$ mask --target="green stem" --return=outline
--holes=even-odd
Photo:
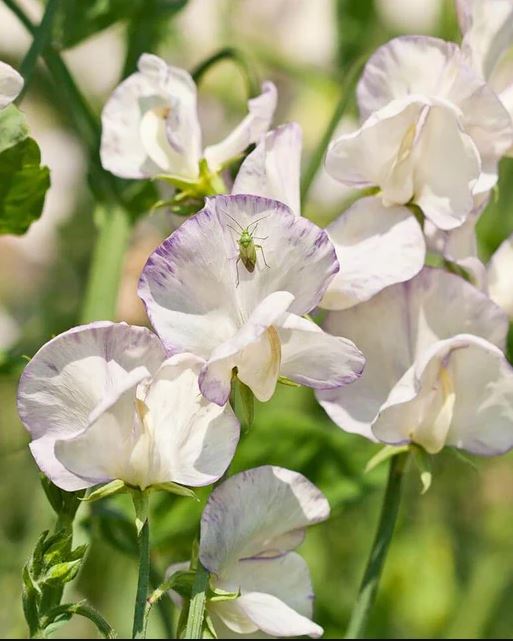
[[[301,186],[301,200],[303,204],[307,197],[309,190],[316,175],[320,167],[328,146],[339,123],[342,117],[351,103],[353,96],[353,91],[357,80],[367,56],[357,60],[349,70],[344,82],[341,95],[335,107],[333,114],[317,147],[314,151],[303,175]]]
[[[146,519],[142,527],[138,537],[139,549],[139,573],[134,614],[132,638],[145,638],[145,618],[146,604],[149,592],[150,558],[149,529],[148,519]]]
[[[29,87],[35,68],[38,59],[51,40],[54,19],[60,4],[60,0],[48,0],[40,25],[35,29],[34,36],[32,43],[20,66],[20,73],[24,79],[24,85],[18,101],[21,101]]]
[[[246,82],[248,94],[251,97],[258,95],[260,89],[258,80],[256,74],[246,58],[239,50],[233,47],[227,47],[220,50],[202,62],[193,70],[191,75],[196,83],[199,83],[201,79],[210,68],[219,62],[226,60],[230,60],[238,66]]]
[[[369,616],[374,603],[379,583],[397,518],[400,501],[402,480],[409,453],[405,452],[394,456],[390,461],[389,473],[379,522],[377,530],[355,605],[354,605],[345,638],[350,639],[359,639],[364,637]]]
[[[190,604],[187,621],[186,628],[185,638],[190,639],[202,639],[202,634],[206,600],[206,592],[208,588],[209,574],[199,561],[193,585]]]
[[[80,320],[82,324],[97,320],[115,320],[119,285],[121,277],[123,262],[123,257],[129,240],[131,229],[131,223],[128,213],[124,208],[117,206],[112,206],[108,212],[103,205],[98,205],[95,215],[98,225],[98,236],[95,246],[90,268],[90,272]]]

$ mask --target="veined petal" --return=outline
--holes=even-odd
[[[361,376],[365,362],[364,356],[352,342],[344,338],[327,334],[313,322],[293,314],[285,314],[279,323],[278,331],[281,344],[282,355],[281,374],[301,384],[318,389],[332,389],[347,385],[351,383]]]
[[[242,163],[233,186],[232,194],[252,194],[269,198],[285,203],[295,214],[300,215],[300,165],[302,141],[302,134],[300,126],[296,123],[291,123],[281,126],[266,134],[255,148]]]
[[[330,280],[339,268],[335,252],[325,232],[304,218],[296,216],[283,204],[257,196],[239,195],[234,196],[219,196],[207,200],[206,208],[182,224],[150,257],[141,276],[139,293],[145,304],[152,324],[170,351],[190,351],[208,360],[216,347],[233,337],[255,309],[268,295],[279,291],[288,291],[295,297],[290,311],[304,315],[318,304]],[[256,257],[253,271],[248,271],[240,259],[238,242],[242,228],[249,228],[254,238]]]
[[[201,373],[199,381],[200,388],[205,397],[222,406],[228,401],[233,367],[237,367],[239,378],[250,387],[257,398],[262,401],[267,401],[273,395],[280,370],[281,356],[280,340],[273,326],[293,302],[294,296],[288,292],[275,292],[264,299],[255,309],[247,321],[234,336],[217,347],[212,353]]]
[[[4,108],[14,101],[21,91],[23,87],[24,81],[21,75],[16,70],[6,63],[0,61],[0,109]]]
[[[150,375],[156,371],[165,357],[164,349],[156,336],[145,328],[129,326],[124,323],[97,322],[69,330],[53,339],[41,348],[26,367],[20,381],[18,392],[18,412],[23,423],[34,439],[30,447],[40,468],[57,484],[68,489],[77,489],[76,484],[82,484],[81,480],[70,474],[54,456],[54,440],[73,438],[87,427],[98,408],[110,405],[131,386],[134,374]]]
[[[164,172],[194,179],[198,175],[201,152],[201,135],[196,108],[196,87],[190,75],[185,71],[168,65],[155,55],[143,54],[138,61],[138,71],[130,76],[119,85],[107,102],[102,113],[102,129],[101,158],[104,168],[119,176],[126,178],[146,178]]]
[[[487,272],[488,291],[491,299],[501,307],[508,315],[511,321],[513,321],[513,234],[499,246],[499,247],[493,255],[488,265]]]
[[[420,225],[410,211],[404,207],[384,207],[380,198],[370,197],[358,200],[342,215],[329,225],[326,230],[336,250],[340,265],[340,270],[331,282],[321,302],[321,307],[332,310],[342,310],[369,299],[387,286],[409,280],[423,268],[425,257],[425,243]]]
[[[258,141],[261,135],[267,132],[271,123],[277,103],[277,93],[275,85],[271,82],[265,82],[262,86],[262,94],[248,101],[248,114],[236,128],[222,141],[205,149],[204,155],[210,169],[216,171],[226,162],[236,157],[246,149],[249,145]]]
[[[343,334],[357,345],[367,357],[366,367],[361,378],[348,388],[317,392],[318,400],[333,420],[343,429],[372,438],[371,426],[381,407],[394,387],[421,354],[436,342],[461,333],[471,333],[482,337],[503,348],[508,327],[507,318],[503,311],[484,294],[461,278],[437,269],[425,268],[409,282],[388,287],[368,301],[346,310],[328,314],[324,328],[333,335]]]
[[[200,559],[203,565],[221,581],[229,578],[234,566],[243,559],[276,557],[298,546],[303,538],[303,531],[306,526],[323,521],[329,516],[329,506],[323,494],[301,474],[275,466],[263,466],[234,475],[225,481],[213,491],[207,503],[201,520]]]
[[[202,486],[212,483],[222,476],[232,459],[239,439],[239,423],[230,406],[221,407],[206,400],[198,388],[198,376],[204,361],[190,354],[179,354],[165,361],[155,376],[144,399],[151,420],[152,448],[148,484],[173,482],[189,486]]]

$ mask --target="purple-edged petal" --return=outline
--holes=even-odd
[[[340,387],[351,383],[361,376],[365,362],[364,356],[352,342],[344,338],[328,334],[311,321],[293,314],[286,314],[279,324],[278,332],[281,343],[282,363],[280,374],[302,384],[317,389],[331,389]]]
[[[425,257],[425,241],[420,226],[410,210],[404,207],[385,207],[379,198],[371,197],[360,199],[338,218],[328,226],[326,230],[336,250],[341,269],[331,282],[321,302],[321,307],[332,310],[342,310],[369,299],[387,286],[409,280],[423,268]]]
[[[359,433],[372,439],[371,425],[390,392],[420,355],[434,343],[461,333],[471,333],[482,337],[503,348],[508,327],[507,318],[503,311],[484,294],[461,278],[437,269],[425,268],[409,282],[388,287],[368,301],[343,311],[329,313],[325,323],[325,329],[335,335],[341,334],[353,341],[361,349],[367,360],[362,377],[348,388],[317,392],[317,398],[334,422],[347,431]]]
[[[215,347],[232,338],[264,298],[277,291],[289,291],[295,298],[289,311],[300,314],[307,313],[319,303],[330,280],[338,269],[335,251],[326,233],[304,218],[296,216],[282,203],[254,196],[217,196],[207,200],[206,208],[182,224],[150,257],[143,271],[138,291],[145,304],[152,324],[168,349],[175,351],[190,351],[208,360]],[[240,228],[249,227],[254,236],[254,242],[263,248],[256,250],[256,262],[251,273],[239,259]]]
[[[143,54],[138,61],[138,71],[130,76],[119,85],[107,102],[102,113],[102,127],[101,158],[104,168],[123,178],[143,178],[165,173],[176,175],[190,180],[198,176],[201,153],[201,133],[197,115],[195,83],[186,71],[168,65],[155,55]]]
[[[201,563],[221,581],[229,579],[233,566],[243,559],[276,557],[297,547],[303,538],[303,531],[306,526],[323,521],[329,516],[329,506],[323,494],[301,474],[275,466],[262,466],[232,476],[215,489],[208,500],[201,520],[200,557]]]
[[[9,65],[0,61],[0,109],[4,108],[14,101],[21,91],[24,83],[22,76],[13,68]]]
[[[269,129],[277,103],[277,91],[275,85],[271,82],[265,82],[262,86],[262,94],[248,101],[248,114],[236,128],[222,141],[205,149],[204,155],[211,170],[219,170],[224,163],[233,159],[243,152],[249,145],[258,141],[261,135]]]
[[[499,305],[508,315],[511,321],[513,321],[513,234],[503,242],[492,256],[487,268],[487,281],[489,294],[493,301]]]
[[[471,335],[462,334],[434,344],[423,355],[396,386],[383,406],[373,426],[374,436],[385,442],[395,444],[413,441],[422,446],[430,453],[437,453],[446,445],[452,445],[475,454],[492,455],[503,453],[513,447],[513,370],[499,349],[484,339]]]
[[[146,370],[148,375],[156,371],[165,357],[163,348],[157,337],[145,328],[129,326],[124,323],[97,322],[70,330],[54,338],[41,348],[27,366],[21,378],[18,393],[18,411],[21,419],[33,438],[31,449],[40,467],[49,477],[60,485],[82,483],[68,473],[54,456],[54,440],[71,438],[81,432],[89,425],[91,417],[98,408],[112,403],[132,385],[134,371]]]
[[[252,194],[269,198],[285,203],[295,214],[300,215],[300,166],[302,142],[302,134],[300,126],[296,123],[291,123],[281,126],[266,134],[255,148],[242,163],[233,186],[232,194]]]

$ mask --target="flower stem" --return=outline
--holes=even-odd
[[[190,639],[201,639],[202,635],[206,601],[206,592],[208,587],[209,575],[208,571],[202,565],[198,560],[198,565],[193,585],[191,598],[186,627],[185,638]]]
[[[400,501],[402,481],[409,453],[405,452],[396,455],[390,461],[389,473],[379,523],[356,602],[353,608],[345,639],[356,639],[363,638],[365,633],[369,616],[374,603],[380,579],[397,518]]]
[[[356,60],[353,65],[349,70],[343,84],[341,95],[335,107],[333,114],[317,147],[314,151],[303,175],[301,186],[301,201],[304,204],[311,186],[322,162],[326,151],[338,124],[349,106],[353,97],[353,90],[364,63],[368,55]]]
[[[231,60],[234,64],[238,66],[245,80],[249,97],[256,96],[259,92],[259,85],[256,73],[242,52],[234,47],[226,47],[218,51],[202,62],[193,70],[191,74],[195,82],[198,83],[204,75],[211,67],[224,60]]]
[[[142,527],[138,537],[139,551],[139,573],[134,614],[132,638],[145,638],[145,620],[146,602],[148,597],[149,589],[150,561],[149,528],[149,523],[147,518]]]

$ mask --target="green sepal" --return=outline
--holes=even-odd
[[[475,471],[479,470],[478,466],[475,461],[470,458],[470,457],[466,455],[460,450],[454,447],[446,447],[445,449],[459,460],[469,466],[473,468]]]
[[[242,431],[247,432],[252,427],[254,420],[254,395],[251,389],[237,378],[236,384],[238,395],[239,403],[237,403],[237,415],[241,423]]]
[[[207,600],[214,603],[219,602],[231,601],[235,600],[241,596],[240,589],[236,592],[231,592],[222,590],[218,588],[212,588],[211,583],[209,583],[209,588],[207,592]]]
[[[135,523],[138,536],[148,518],[149,508],[149,495],[148,490],[142,490],[130,487],[129,489],[132,499],[135,511]]]
[[[398,454],[409,451],[411,448],[411,444],[401,446],[396,446],[386,445],[375,454],[368,462],[365,467],[364,472],[367,473],[371,471],[377,467],[381,464],[387,461],[391,458]]]
[[[301,384],[294,381],[284,376],[279,376],[278,379],[278,383],[279,383],[286,386],[298,388],[301,387]]]
[[[430,488],[432,481],[432,457],[424,449],[419,446],[415,446],[411,448],[413,451],[415,463],[419,472],[422,488],[421,495],[425,494]]]
[[[120,479],[116,479],[100,487],[93,491],[82,499],[80,500],[87,502],[93,502],[118,494],[122,494],[126,493],[130,491],[129,487]]]
[[[150,490],[159,490],[181,496],[192,498],[197,501],[200,500],[196,494],[191,488],[176,483],[170,482],[165,483],[161,483],[150,486]]]
[[[213,622],[209,613],[205,610],[204,620],[204,624],[202,634],[202,639],[216,639],[218,638]]]

